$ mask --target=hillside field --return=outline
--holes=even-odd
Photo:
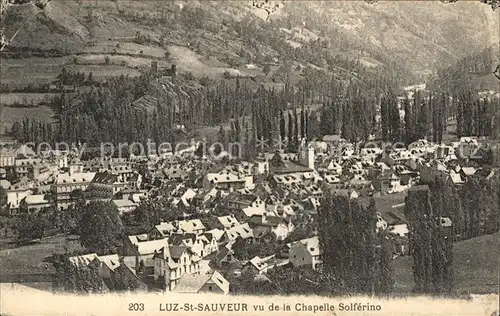
[[[32,107],[26,108],[17,108],[5,106],[2,105],[0,116],[1,117],[0,124],[0,135],[10,131],[12,124],[17,121],[22,122],[24,118],[32,119],[44,122],[55,122],[54,113],[51,109],[45,106]]]
[[[500,240],[500,233],[496,233],[458,242],[454,245],[453,252],[454,286],[455,293],[460,294],[467,294],[472,293],[477,294],[498,293],[499,279],[498,269],[499,265],[498,248]],[[414,286],[412,266],[414,260],[409,256],[400,257],[393,261],[395,277],[395,292],[407,293],[411,291]]]

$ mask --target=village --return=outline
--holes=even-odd
[[[231,280],[245,277],[258,282],[266,282],[266,274],[276,267],[288,266],[322,272],[322,250],[316,227],[318,209],[325,194],[341,195],[350,199],[374,199],[377,212],[376,230],[387,231],[392,244],[393,258],[408,255],[408,223],[404,211],[407,192],[421,183],[438,177],[451,186],[463,186],[473,176],[491,180],[499,169],[483,166],[478,155],[482,143],[475,137],[461,137],[458,141],[447,144],[437,144],[421,139],[404,148],[388,148],[362,147],[348,142],[337,135],[325,135],[322,140],[300,142],[296,153],[286,153],[282,150],[269,150],[250,161],[214,158],[206,155],[197,156],[195,147],[178,152],[161,155],[131,156],[127,158],[99,157],[87,160],[79,159],[76,150],[53,150],[36,153],[30,147],[12,142],[1,147],[0,184],[5,192],[6,202],[2,209],[3,216],[14,217],[56,209],[63,212],[77,204],[77,196],[83,196],[86,202],[96,200],[109,202],[117,209],[123,221],[133,221],[135,210],[146,201],[167,200],[167,207],[183,214],[173,221],[162,221],[138,234],[126,236],[120,253],[106,254],[89,253],[72,256],[69,261],[76,266],[97,265],[104,285],[111,284],[115,273],[133,279],[135,290],[187,293],[213,292],[227,294],[231,292]],[[439,220],[442,227],[452,227],[452,219],[444,217]]]

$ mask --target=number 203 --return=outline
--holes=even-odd
[[[129,303],[129,306],[128,310],[131,311],[144,311],[144,304],[142,303]]]

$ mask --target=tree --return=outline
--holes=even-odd
[[[263,67],[263,71],[266,76],[270,73],[271,69],[270,65],[269,64],[265,64]]]
[[[132,275],[132,273],[127,273],[126,270],[127,268],[122,264],[115,270],[111,277],[113,290],[118,291],[133,291],[139,289],[140,284],[137,278]]]
[[[217,141],[225,147],[223,148],[227,148],[228,139],[227,138],[226,132],[223,127],[222,124],[219,129],[219,131],[217,137]]]
[[[441,226],[442,210],[445,203],[444,196],[435,191],[431,192],[428,186],[425,185],[412,188],[408,193],[405,203],[405,214],[409,222],[409,242],[410,252],[414,261],[413,271],[415,283],[415,291],[421,293],[449,293],[452,288],[452,248],[453,244],[448,232]]]
[[[18,121],[14,122],[11,128],[11,133],[14,138],[19,141],[23,141],[22,126]]]
[[[279,126],[281,139],[285,141],[286,135],[285,120],[283,111],[280,111],[280,121]]]
[[[294,139],[298,140],[298,139],[300,136],[299,124],[299,120],[297,108],[295,108],[293,112],[294,126],[294,135],[293,133]]]
[[[70,254],[54,254],[52,258],[54,267],[56,271],[53,281],[54,288],[66,292],[83,294],[98,293],[103,292],[103,280],[100,274],[99,267],[95,262],[78,264],[71,263],[69,260]]]
[[[91,70],[88,75],[87,82],[89,84],[93,84],[94,80],[93,78],[93,74]]]
[[[90,201],[87,205],[81,206],[78,211],[80,214],[77,224],[77,231],[80,237],[80,243],[89,251],[101,255],[117,253],[122,246],[123,232],[123,225],[120,219],[118,210],[115,205],[108,202],[94,201]]]
[[[307,223],[306,225],[302,225],[298,226],[286,237],[285,242],[286,243],[287,243],[300,240],[311,237],[314,235],[314,229],[312,223]]]
[[[380,107],[381,107],[381,121],[382,139],[384,140],[388,140],[389,136],[389,127],[388,110],[388,106],[386,98],[382,98],[382,99]]]
[[[292,115],[290,111],[288,111],[288,142],[289,144],[295,141],[294,132],[294,128]]]
[[[306,136],[306,130],[305,111],[304,107],[302,107],[300,115],[300,122],[301,138],[305,138]]]
[[[404,118],[404,140],[406,144],[409,144],[414,141],[413,136],[414,133],[413,128],[414,130],[412,115],[410,101],[407,96],[407,98],[403,101],[405,105],[403,105],[405,113]]]
[[[332,130],[332,128],[335,124],[332,111],[332,107],[325,105],[322,108],[321,117],[320,128],[322,136],[331,134]]]
[[[240,237],[238,237],[232,247],[235,257],[241,260],[250,260],[256,256],[263,257],[269,256],[276,253],[279,249],[275,243],[265,243],[259,244],[249,243],[245,240]]]
[[[318,211],[318,229],[320,244],[323,254],[323,269],[339,281],[342,293],[386,293],[391,291],[393,282],[391,269],[389,264],[392,253],[387,251],[387,242],[384,235],[376,233],[376,211],[375,204],[372,198],[368,206],[361,200],[335,195],[327,195],[322,201],[321,206]]]
[[[7,202],[7,195],[4,188],[1,185],[0,188],[0,208],[4,208],[2,207],[5,206]]]
[[[302,269],[286,265],[273,268],[266,274],[272,283],[273,287],[277,294],[312,295],[331,295],[331,293],[338,293],[340,289],[338,280],[331,274],[327,272],[323,272],[319,273],[311,269]]]
[[[48,229],[50,225],[46,217],[42,214],[22,214],[17,223],[16,227],[18,238],[20,242],[29,242],[35,240],[40,239],[44,236],[44,232]]]

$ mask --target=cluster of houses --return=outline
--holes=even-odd
[[[477,173],[490,173],[496,171],[464,165],[464,159],[457,159],[457,150],[462,156],[464,145],[472,154],[479,145],[477,139],[468,137],[450,145],[436,144],[423,140],[389,152],[379,148],[357,148],[336,135],[327,135],[320,141],[300,143],[297,153],[274,152],[261,154],[252,161],[232,161],[224,164],[191,155],[176,155],[80,160],[70,151],[51,151],[36,155],[29,147],[13,145],[1,148],[0,169],[0,185],[6,190],[7,202],[2,211],[12,217],[22,213],[34,213],[51,206],[64,212],[79,198],[105,200],[114,203],[122,216],[130,215],[142,201],[161,198],[169,202],[170,207],[184,211],[184,217],[168,222],[162,222],[138,235],[127,236],[121,254],[102,256],[91,254],[70,258],[75,265],[97,264],[106,283],[111,283],[117,272],[137,281],[143,289],[160,288],[167,291],[189,293],[210,292],[229,293],[228,273],[235,276],[246,274],[261,278],[271,269],[285,265],[321,271],[322,251],[315,229],[311,229],[310,235],[294,240],[293,232],[313,224],[325,193],[341,195],[351,199],[374,199],[377,210],[377,229],[388,230],[394,237],[394,256],[407,254],[407,221],[404,214],[406,192],[422,180],[441,177],[450,184],[461,185]],[[235,255],[242,239],[247,245],[279,244],[276,254],[267,254],[244,260]],[[444,225],[451,225],[450,220],[443,220]]]

